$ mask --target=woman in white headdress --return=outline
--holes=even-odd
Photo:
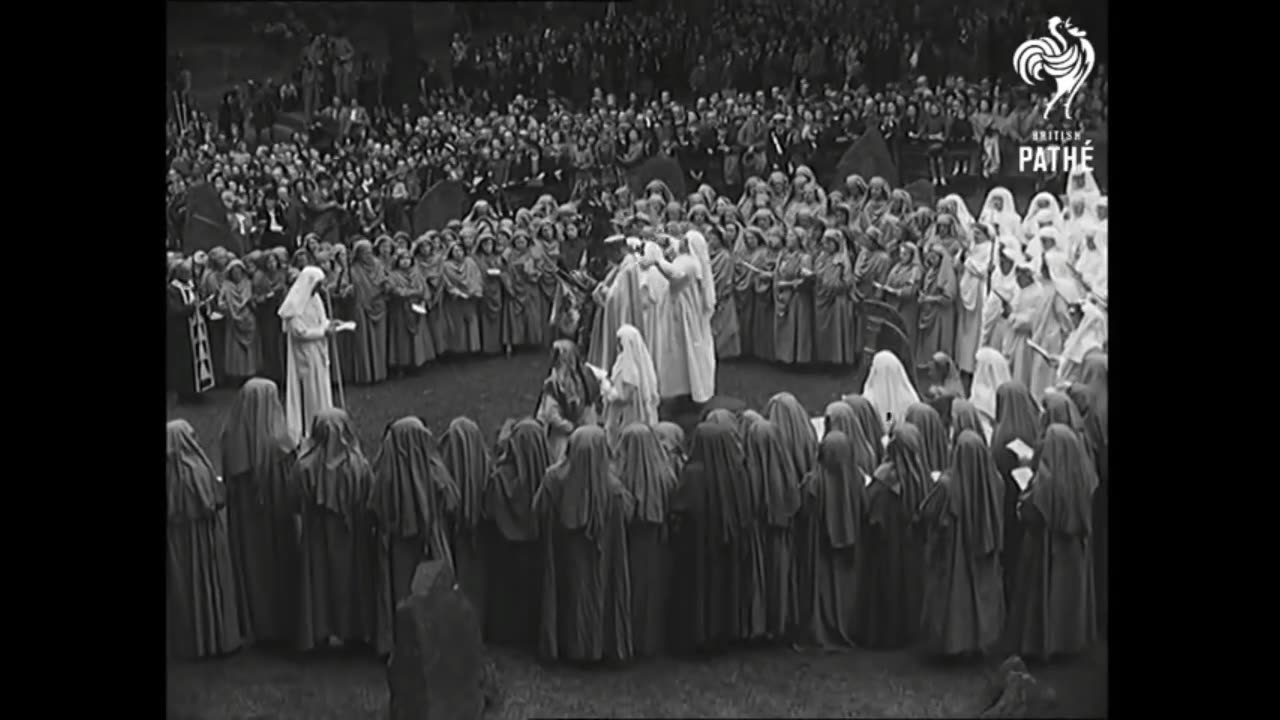
[[[651,426],[659,422],[658,409],[660,400],[656,370],[651,355],[639,330],[633,325],[627,324],[621,326],[616,333],[619,347],[604,395],[605,406],[604,417],[604,426],[610,447],[616,449],[624,429],[636,422]]]
[[[1066,194],[1068,206],[1077,198],[1085,198],[1094,201],[1101,196],[1101,191],[1091,170],[1081,165],[1074,165],[1068,176]]]
[[[1044,291],[1030,318],[1030,341],[1034,343],[1051,357],[1061,356],[1067,339],[1074,329],[1075,323],[1068,308],[1083,301],[1083,292],[1069,269],[1069,262],[1064,251],[1053,249],[1045,252],[1037,279]],[[1029,361],[1026,383],[1032,395],[1038,402],[1046,391],[1056,383],[1057,369],[1051,360],[1033,350],[1025,359]]]
[[[977,224],[973,226],[972,243],[965,253],[964,260],[958,271],[957,321],[955,346],[953,358],[960,371],[971,376],[975,369],[975,355],[981,344],[984,305],[987,295],[988,280],[992,269],[994,244],[989,226]]]
[[[966,235],[971,235],[975,221],[966,204],[961,196],[953,193],[944,197],[938,204],[938,213],[946,212],[956,217]]]
[[[308,435],[315,414],[332,407],[332,397],[328,337],[333,331],[323,302],[318,293],[325,274],[319,267],[309,266],[302,270],[292,285],[278,311],[287,339],[285,395],[286,423],[292,440],[296,443]]]
[[[1053,226],[1061,228],[1062,222],[1062,209],[1058,200],[1054,195],[1048,192],[1041,192],[1033,197],[1023,218],[1022,227],[1022,238],[1024,242],[1029,241],[1035,233],[1041,226],[1041,213],[1047,213],[1053,217]]]
[[[705,403],[714,396],[716,361],[711,323],[716,301],[713,275],[706,241],[700,232],[691,229],[684,236],[671,238],[675,252],[674,257],[669,263],[655,244],[647,246],[644,264],[658,268],[669,284],[666,300],[668,331],[658,353],[657,364],[661,397],[690,396],[695,403]]]
[[[1100,232],[1094,224],[1090,223],[1083,229],[1083,242],[1075,249],[1073,267],[1086,290],[1105,296],[1107,292],[1108,270],[1108,253],[1105,244],[1099,241]]]
[[[1008,235],[1017,236],[1023,221],[1016,211],[1012,194],[1009,190],[1003,187],[996,187],[991,189],[987,195],[978,219],[982,223],[994,227],[999,238]]]
[[[1108,327],[1106,312],[1093,302],[1084,302],[1082,306],[1082,319],[1064,344],[1058,371],[1058,382],[1073,383],[1081,383],[1085,357],[1093,350],[1101,351],[1106,344]]]
[[[1002,235],[999,239],[997,256],[994,261],[989,281],[989,288],[983,308],[983,323],[980,346],[998,348],[1002,348],[1007,334],[1010,328],[1009,316],[1020,289],[1015,272],[1019,265],[1024,265],[1026,260],[1022,252],[1020,239],[1013,235]]]
[[[1098,234],[1097,238],[1102,248],[1108,248],[1108,226],[1109,214],[1108,197],[1102,194],[1093,205],[1094,217]]]
[[[984,347],[979,349],[976,355],[976,366],[968,400],[990,425],[994,426],[996,415],[996,394],[999,387],[1012,379],[1008,361],[995,347]]]
[[[899,358],[892,351],[882,350],[875,355],[861,394],[865,398],[870,401],[880,414],[882,423],[887,427],[891,421],[904,422],[909,406],[920,402],[919,396]]]

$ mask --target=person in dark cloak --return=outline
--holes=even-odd
[[[1096,408],[1097,391],[1092,387],[1081,384],[1073,384],[1067,390],[1068,395],[1082,414],[1084,429],[1081,439],[1092,445],[1095,470],[1098,476],[1098,488],[1093,492],[1092,539],[1095,574],[1095,589],[1098,631],[1104,639],[1107,631],[1107,526],[1108,518],[1107,498],[1109,467],[1108,441]]]
[[[201,659],[229,654],[239,649],[243,643],[225,512],[226,492],[207,456],[197,442],[194,430],[186,420],[168,421],[166,428],[167,551],[166,559],[166,631],[168,656],[177,659]]]
[[[668,646],[674,653],[687,654],[719,649],[741,636],[742,618],[753,612],[763,613],[763,596],[757,578],[763,574],[763,553],[761,549],[756,499],[743,481],[746,465],[734,425],[705,421],[694,429],[689,457],[670,505],[674,518],[672,542],[674,559]],[[762,568],[747,577],[746,568]]]
[[[389,654],[394,645],[394,618],[396,605],[409,594],[413,576],[419,563],[441,559],[453,567],[453,560],[447,535],[447,520],[457,509],[459,502],[458,489],[438,454],[436,443],[431,433],[418,417],[406,417],[392,423],[383,436],[382,445],[374,462],[374,483],[368,499],[368,507],[373,514],[380,543],[375,577],[377,598],[375,646],[379,655]]]
[[[1008,445],[1015,440],[1020,440],[1029,447],[1035,447],[1039,434],[1038,418],[1040,410],[1027,387],[1018,381],[1008,381],[996,388],[996,415],[990,445],[992,457],[1006,487],[1003,525],[1005,530],[1004,551],[1002,563],[1005,573],[1006,602],[1011,602],[1013,589],[1017,582],[1018,562],[1023,531],[1017,513],[1018,498],[1022,491],[1013,476],[1013,471],[1023,464]]]
[[[670,587],[670,558],[668,522],[670,499],[677,482],[676,470],[655,431],[644,423],[634,423],[622,430],[617,460],[617,474],[620,481],[635,500],[635,514],[630,518],[627,541],[632,595],[631,614],[635,656],[651,657],[661,652],[666,642],[667,598]]]
[[[808,604],[803,610],[797,638],[801,644],[824,648],[853,647],[856,642],[855,627],[860,611],[856,586],[860,548],[858,544],[865,515],[865,484],[859,466],[856,446],[846,434],[838,430],[830,430],[820,444],[817,466],[806,476],[802,491],[808,536],[802,546],[802,557],[809,560],[809,571],[801,575],[800,582],[806,586],[799,596]]]
[[[1019,567],[1010,616],[1010,630],[1017,652],[1027,658],[1049,661],[1058,657],[1076,655],[1090,648],[1097,639],[1092,543],[1092,496],[1097,487],[1097,475],[1078,436],[1067,425],[1055,424],[1049,427],[1033,462],[1035,473],[1019,501],[1018,511],[1025,534],[1020,550]]]
[[[365,504],[374,483],[372,467],[363,453],[347,412],[331,407],[316,414],[310,434],[300,447],[290,483],[300,518],[300,554],[299,601],[296,611],[296,649],[304,652],[326,646],[372,645],[375,637],[377,547],[373,516]]]
[[[908,422],[896,427],[887,447],[885,461],[878,466],[865,492],[865,514],[860,526],[856,617],[854,633],[861,647],[878,650],[893,650],[909,646],[918,638],[924,578],[923,536],[915,522],[919,508],[931,488],[931,480],[924,460],[922,439],[919,430]]]
[[[925,556],[921,637],[930,653],[948,657],[982,656],[996,646],[1004,629],[1005,607],[1000,559],[1003,542],[1002,513],[1005,489],[982,437],[975,432],[963,432],[958,439],[949,466],[933,486],[920,509],[920,522],[925,534]]]
[[[743,444],[747,485],[758,498],[761,549],[764,557],[762,593],[764,601],[762,627],[756,622],[756,613],[752,612],[746,639],[783,639],[798,617],[796,579],[793,564],[793,524],[801,503],[800,490],[801,477],[794,459],[783,439],[783,433],[775,423],[761,419],[746,426]],[[806,424],[802,431],[812,438],[812,430]]]
[[[469,417],[458,417],[451,422],[443,436],[440,447],[444,463],[457,485],[460,497],[458,512],[453,516],[450,535],[455,568],[455,577],[476,610],[483,628],[487,591],[487,571],[484,554],[484,543],[481,537],[483,502],[491,476],[492,461],[478,425]]]
[[[263,378],[254,378],[246,382],[234,400],[221,438],[222,464],[227,494],[229,541],[237,578],[238,600],[246,639],[257,644],[277,644],[293,639],[293,621],[297,608],[296,596],[298,557],[296,511],[289,486],[295,446],[290,437],[276,383]]]
[[[635,508],[633,496],[612,476],[605,430],[597,426],[583,426],[572,432],[565,460],[550,467],[534,499],[534,511],[539,517],[544,552],[539,654],[543,659],[578,662],[625,661],[632,657],[631,588],[626,526]]]
[[[492,479],[484,493],[482,515],[485,521],[485,554],[488,569],[487,586],[502,590],[489,593],[486,599],[484,634],[486,642],[532,650],[536,647],[541,600],[541,548],[538,522],[533,512],[533,498],[550,463],[545,428],[530,417],[515,422],[507,421],[498,436]]]
[[[925,403],[913,403],[907,410],[905,421],[916,426],[920,432],[923,444],[923,450],[927,468],[931,473],[944,471],[949,464],[950,442],[945,426],[937,410]]]

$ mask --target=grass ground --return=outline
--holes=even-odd
[[[809,655],[782,649],[746,650],[703,661],[662,659],[615,669],[589,670],[540,664],[531,656],[495,650],[504,696],[503,703],[489,714],[489,720],[521,720],[532,717],[940,717],[972,714],[985,683],[982,666],[938,666],[907,652]],[[386,717],[387,695],[383,666],[369,657],[334,656],[300,658],[261,651],[247,651],[223,660],[170,666],[168,673],[169,718],[177,720],[358,720]],[[438,434],[458,415],[470,415],[491,438],[505,418],[530,413],[547,366],[545,356],[537,352],[509,357],[435,363],[416,376],[368,387],[347,389],[347,403],[368,455],[376,452],[379,436],[388,423],[408,414],[423,416]],[[795,394],[812,414],[820,414],[828,402],[859,387],[861,378],[851,371],[795,371],[750,361],[721,364],[717,380],[718,390],[760,409],[771,394],[785,389]],[[1056,689],[1059,698],[1058,717],[1101,717],[1106,715],[1106,651],[1102,648],[1091,656],[1033,671]],[[218,390],[202,406],[173,408],[169,416],[189,419],[213,462],[220,464],[218,436],[234,391]]]

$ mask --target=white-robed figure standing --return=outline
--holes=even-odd
[[[291,437],[295,443],[307,436],[316,414],[333,406],[332,397],[328,336],[333,332],[333,325],[327,316],[324,304],[318,293],[325,273],[318,267],[308,266],[302,270],[289,290],[278,312],[283,324],[287,341],[285,392],[286,423]]]
[[[657,268],[669,283],[665,300],[668,328],[657,349],[656,361],[660,396],[666,399],[689,395],[695,403],[705,403],[713,397],[715,390],[716,357],[711,325],[716,299],[709,253],[705,239],[698,231],[690,230],[682,237],[670,238],[673,257],[669,262],[655,243],[646,245],[644,266]]]
[[[653,360],[639,329],[626,323],[616,333],[619,347],[604,395],[605,402],[604,423],[608,442],[611,448],[617,448],[623,431],[630,425],[637,422],[652,426],[659,422],[658,412],[660,401],[657,376]]]

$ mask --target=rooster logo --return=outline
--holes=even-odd
[[[1056,92],[1044,111],[1044,118],[1048,119],[1053,108],[1061,102],[1066,118],[1071,119],[1071,107],[1075,96],[1093,71],[1096,57],[1092,43],[1086,39],[1086,32],[1073,25],[1069,18],[1064,20],[1054,15],[1047,23],[1050,37],[1031,38],[1018,47],[1013,58],[1014,68],[1025,83],[1032,85],[1051,79],[1056,83]]]

